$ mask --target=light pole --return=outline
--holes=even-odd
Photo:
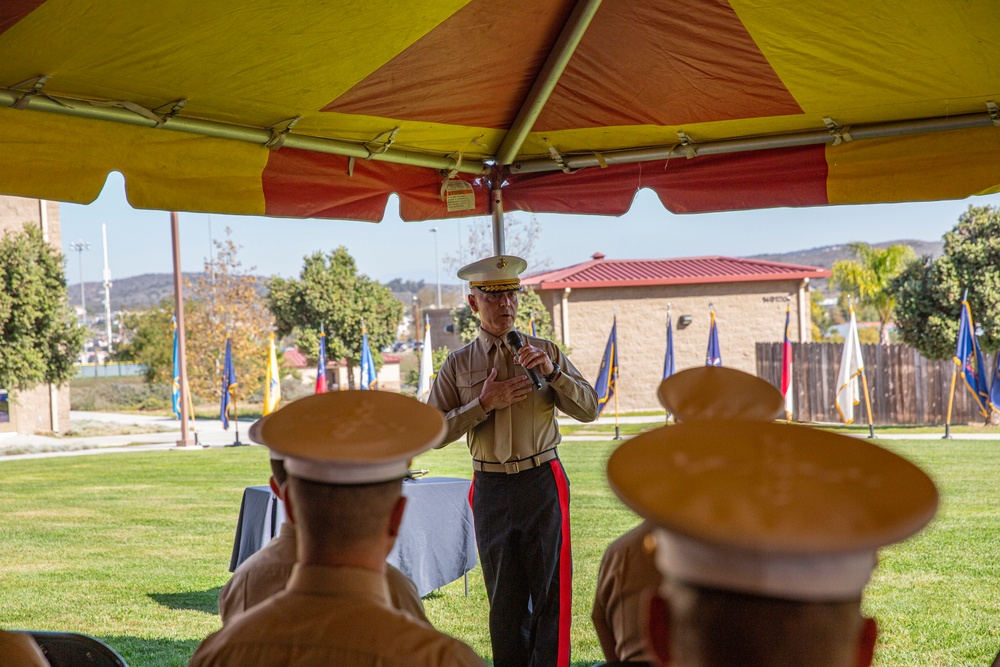
[[[438,245],[437,234],[438,230],[435,226],[428,230],[434,234],[435,262],[437,289],[437,308],[441,309],[442,305],[441,287],[438,256]]]
[[[104,262],[103,275],[103,280],[105,304],[106,331],[107,341],[107,353],[109,356],[113,352],[112,341],[112,328],[111,313],[110,290],[112,285],[108,259],[106,224],[102,222],[103,258]]]
[[[78,252],[79,258],[79,268],[80,282],[82,317],[84,325],[86,325],[87,319],[87,313],[85,305],[85,294],[83,277],[82,256],[82,251],[90,251],[90,243],[81,239],[77,241],[68,243],[70,250]]]

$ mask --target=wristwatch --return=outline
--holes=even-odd
[[[553,372],[543,377],[547,383],[552,383],[557,377],[561,371],[559,364],[553,361]]]

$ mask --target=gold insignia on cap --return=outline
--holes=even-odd
[[[506,267],[508,263],[504,258],[500,258],[500,259],[497,263],[497,267],[498,269],[502,269]]]

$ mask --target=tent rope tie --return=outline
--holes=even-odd
[[[823,121],[828,131],[835,138],[831,146],[837,146],[844,142],[849,142],[854,140],[850,133],[850,126],[844,126],[840,125],[830,118],[824,116]]]
[[[380,134],[370,141],[365,143],[364,146],[368,152],[368,160],[377,155],[385,153],[395,141],[397,133],[400,131],[401,127],[395,127],[394,129],[385,131]]]
[[[593,154],[597,160],[598,164],[601,169],[607,169],[608,165],[602,153],[598,151],[593,151]]]
[[[697,156],[697,153],[694,141],[682,130],[678,130],[677,135],[679,140],[679,144],[684,150],[686,159],[692,159]]]
[[[105,101],[93,100],[85,100],[91,106],[102,108],[121,108],[154,122],[158,126],[162,124],[164,119],[152,110],[136,103],[126,100],[109,100]]]
[[[549,144],[547,139],[544,140],[551,157],[556,164],[564,173],[569,174],[575,173],[575,170],[570,169],[565,163],[564,157],[562,155],[556,148]]]
[[[264,144],[267,149],[276,151],[282,148],[291,129],[301,120],[302,116],[297,116],[292,118],[283,120],[268,127],[271,133],[270,139]]]
[[[463,159],[463,154],[460,152],[447,156],[456,160],[455,164],[452,169],[447,172],[442,180],[441,186],[439,192],[439,197],[442,202],[446,201],[445,194],[448,183],[458,175]]]
[[[156,127],[161,127],[170,119],[178,115],[188,101],[186,98],[171,101],[152,110],[153,112],[163,120],[157,123]]]
[[[26,109],[33,97],[42,97],[56,103],[65,108],[69,108],[63,102],[44,93],[42,89],[51,77],[47,75],[41,75],[15,84],[8,89],[12,90],[16,90],[23,93],[12,106],[13,109],[20,110]],[[20,89],[27,86],[31,86],[27,91],[21,91]]]
[[[667,152],[667,157],[664,162],[663,167],[663,171],[666,171],[669,165],[670,160],[673,155],[674,151],[681,145],[679,144],[672,144]]]
[[[991,118],[992,122],[994,126],[1000,126],[1000,109],[995,102],[989,100],[986,104],[988,112]]]

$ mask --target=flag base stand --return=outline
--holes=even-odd
[[[225,447],[234,447],[247,446],[250,444],[248,443],[241,442],[237,435],[237,437],[234,442],[229,444],[225,445]]]
[[[950,433],[950,424],[946,423],[945,428],[945,433],[942,437],[942,439],[952,439],[952,437]]]
[[[614,440],[622,440],[622,438],[620,435],[619,427],[617,424],[615,427],[615,435],[613,439]]]
[[[871,439],[877,439],[877,437],[875,434],[872,424],[869,424],[869,434],[868,438]]]

